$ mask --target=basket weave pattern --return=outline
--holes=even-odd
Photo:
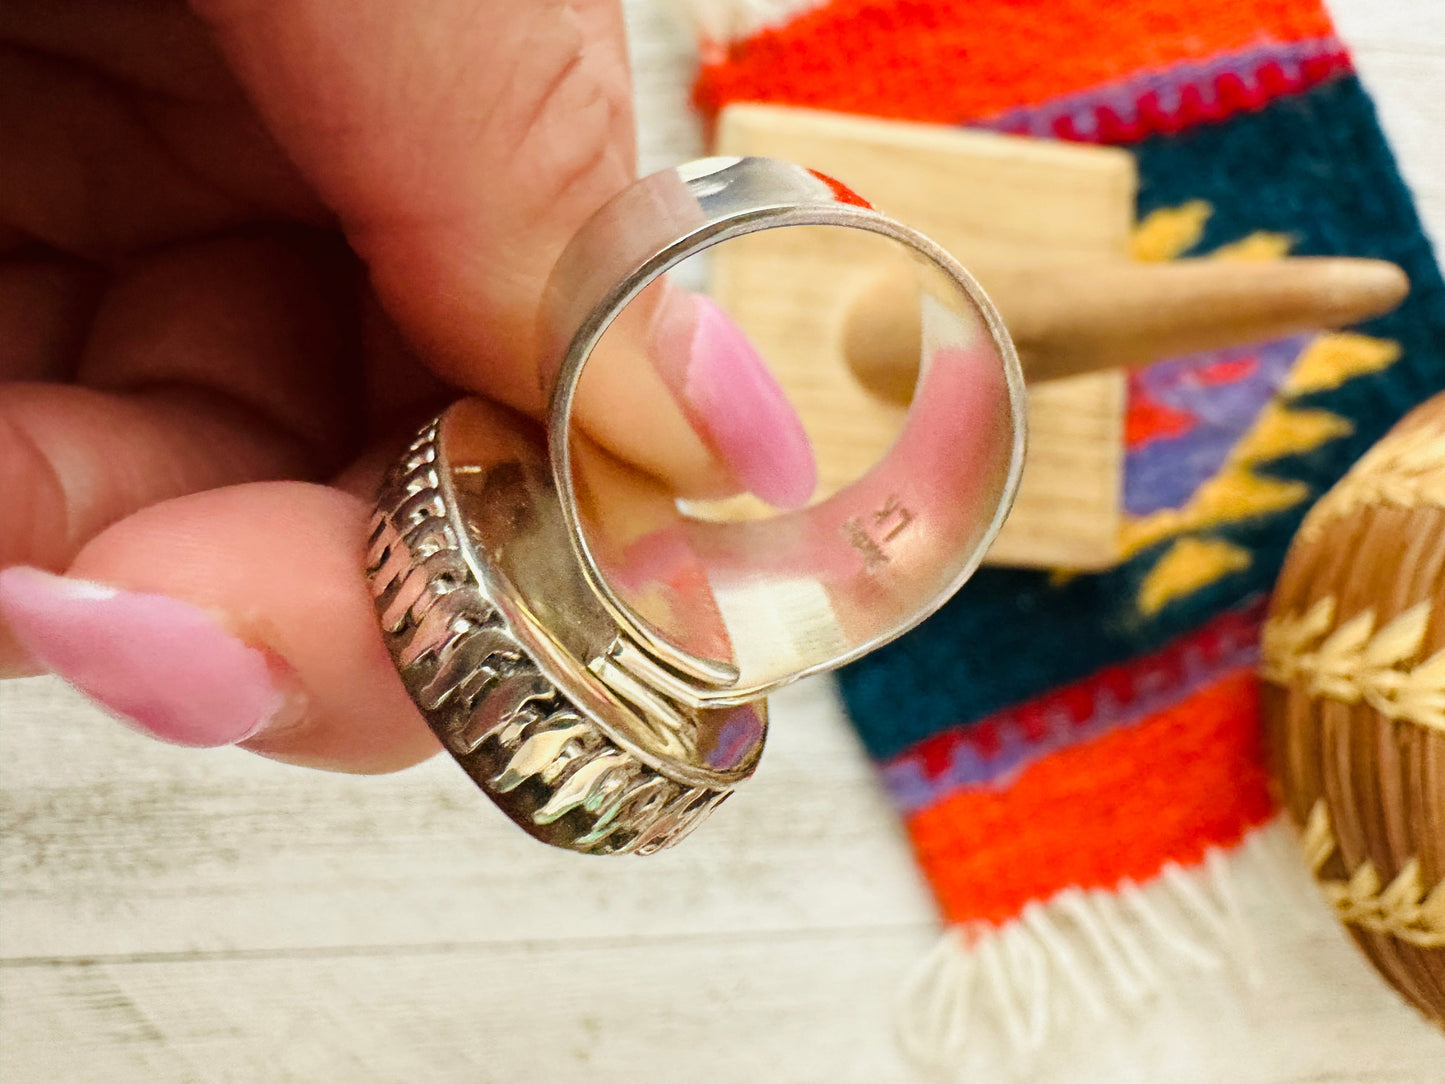
[[[1389,981],[1428,1016],[1445,1023],[1445,397],[1438,397],[1410,414],[1311,511],[1290,551],[1262,634],[1264,707],[1273,773],[1289,811],[1304,830],[1305,853],[1325,895],[1360,947]]]

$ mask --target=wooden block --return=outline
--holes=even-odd
[[[717,154],[781,157],[835,176],[887,214],[920,229],[967,265],[1126,257],[1134,213],[1135,170],[1131,156],[1116,149],[1067,145],[931,125],[886,121],[764,105],[734,105],[719,118]],[[841,351],[849,299],[873,283],[898,251],[877,238],[841,230],[797,228],[752,235],[713,250],[712,293],[754,340],[796,406],[818,454],[821,486],[825,492],[851,479],[881,456],[897,433],[905,409],[863,389],[851,372]],[[1125,389],[1123,373],[1109,370],[1031,388],[1029,458],[1014,511],[986,558],[990,564],[1098,569],[1116,563],[1121,519]]]

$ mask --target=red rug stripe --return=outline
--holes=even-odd
[[[698,106],[709,116],[731,101],[766,101],[941,123],[965,123],[1146,72],[1273,42],[1292,42],[1333,34],[1331,22],[1317,0],[1237,0],[1211,8],[1208,20],[1176,0],[1138,0],[1104,5],[1094,0],[973,0],[961,14],[957,0],[839,0],[720,51],[705,63],[696,90]]]
[[[1043,900],[1068,887],[1111,888],[1124,878],[1143,880],[1154,876],[1166,862],[1197,863],[1210,846],[1230,846],[1273,813],[1261,746],[1257,680],[1252,671],[1239,670],[1172,707],[1132,727],[1059,752],[1029,767],[1012,787],[1004,791],[966,790],[910,818],[907,825],[921,864],[949,922],[1002,922],[1016,915],[1030,899]]]

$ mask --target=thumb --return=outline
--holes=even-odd
[[[634,122],[623,18],[617,0],[437,0],[421,5],[368,0],[196,0],[265,122],[340,219],[352,245],[367,263],[376,293],[415,348],[444,378],[536,416],[544,409],[537,371],[539,302],[550,269],[577,227],[635,176]],[[793,459],[759,465],[748,432],[780,425],[795,438],[802,430],[771,382],[746,379],[744,402],[708,402],[705,420],[669,366],[649,364],[648,342],[669,340],[634,327],[639,349],[621,351],[590,380],[577,407],[582,426],[605,447],[695,493],[729,491],[779,471],[811,478],[811,456],[797,454],[797,439],[782,442]],[[689,309],[688,295],[675,290],[672,312],[651,322],[687,327],[705,367],[731,366],[754,375],[762,366],[739,333]],[[773,485],[773,491],[789,497],[798,485]],[[716,410],[735,414],[713,426]]]
[[[59,675],[109,711],[156,738],[189,746],[243,745],[252,751],[297,764],[359,772],[392,771],[426,758],[440,747],[407,696],[382,643],[369,591],[358,570],[369,512],[364,502],[337,490],[298,482],[267,482],[220,488],[155,504],[120,521],[88,543],[64,577],[17,566],[0,571],[0,613],[34,664]]]

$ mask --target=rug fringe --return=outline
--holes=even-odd
[[[1003,1062],[1022,1072],[1045,1044],[1078,1025],[1124,1021],[1179,976],[1230,970],[1249,986],[1258,986],[1260,978],[1239,885],[1243,880],[1262,887],[1275,906],[1283,905],[1307,926],[1328,918],[1305,868],[1294,830],[1282,816],[1249,833],[1235,849],[1211,849],[1200,864],[1188,868],[1171,863],[1145,884],[1126,880],[1114,890],[1066,889],[1047,900],[1030,902],[1017,918],[999,927],[983,923],[949,928],[905,981],[898,1005],[897,1024],[901,1046],[917,1063],[934,1068],[955,1066],[979,1045],[997,1046]]]

